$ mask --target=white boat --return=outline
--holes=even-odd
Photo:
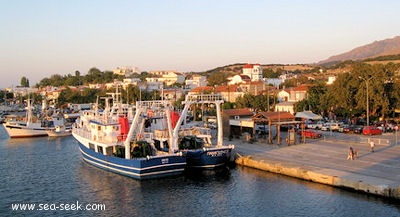
[[[31,100],[27,100],[26,117],[24,118],[18,116],[12,115],[7,116],[3,125],[6,131],[10,138],[38,137],[43,136],[48,136],[46,130],[54,128],[54,126],[63,124],[63,120],[55,117],[47,117],[43,119],[33,118],[32,106],[31,105]]]
[[[47,133],[49,137],[63,137],[72,135],[72,126],[66,126],[65,124],[63,125],[58,125],[56,126],[52,129],[46,130],[46,134]]]
[[[175,152],[172,146],[167,149],[156,149],[154,137],[157,132],[165,131],[171,136],[172,130],[171,123],[163,129],[146,128],[146,124],[148,119],[148,112],[151,108],[158,115],[168,116],[171,105],[163,101],[138,101],[136,104],[135,116],[131,119],[126,115],[113,112],[121,106],[114,102],[112,107],[107,106],[101,115],[97,110],[91,111],[85,111],[73,126],[72,134],[77,141],[84,160],[90,164],[109,171],[137,179],[143,179],[158,178],[183,174],[186,164],[186,158],[179,152]]]

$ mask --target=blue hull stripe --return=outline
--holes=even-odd
[[[103,160],[91,155],[85,151],[86,146],[85,148],[82,144],[78,144],[80,145],[80,150],[85,161],[97,167],[113,172],[139,179],[144,178],[155,178],[176,175],[182,174],[186,166],[186,162],[173,163],[153,166],[148,166],[144,168],[140,168],[123,165],[112,163],[108,161]],[[166,156],[163,158],[170,158],[170,157],[174,158],[177,156]],[[139,158],[137,161],[141,161]]]
[[[159,168],[167,166],[177,166],[181,165],[185,166],[186,164],[185,162],[181,163],[169,164],[159,165],[153,166],[149,166],[145,168],[141,168],[128,166],[122,165],[121,164],[117,164],[107,161],[101,160],[103,159],[96,158],[93,156],[92,156],[85,152],[80,148],[81,153],[84,155],[86,155],[86,157],[91,158],[102,164],[106,164],[112,166],[128,169],[133,170],[137,170],[141,171],[142,170],[147,170]]]
[[[169,174],[173,175],[174,174],[179,174],[183,172],[184,168],[171,170],[165,170],[157,172],[151,172],[143,174],[141,174],[124,170],[122,170],[104,165],[96,162],[84,157],[84,160],[93,165],[103,168],[107,170],[112,171],[116,173],[123,174],[128,176],[137,178],[142,177],[148,176],[161,177],[164,175]]]

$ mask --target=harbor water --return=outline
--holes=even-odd
[[[213,172],[190,173],[183,176],[152,180],[139,181],[102,170],[87,164],[83,161],[76,142],[72,136],[61,138],[49,138],[9,139],[3,127],[0,125],[0,216],[258,216],[364,216],[400,216],[400,202],[383,198],[358,193],[257,170],[238,166]],[[20,210],[23,204],[30,205],[31,210]]]

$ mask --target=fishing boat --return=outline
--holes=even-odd
[[[224,102],[220,94],[189,94],[185,96],[185,101],[181,102],[185,105],[180,116],[176,111],[173,115],[173,120],[179,119],[174,123],[173,142],[178,144],[179,150],[186,156],[188,168],[203,169],[215,169],[227,165],[231,158],[231,155],[234,145],[227,145],[223,144],[223,131],[221,109],[221,104]],[[190,107],[195,104],[210,104],[215,105],[217,116],[217,140],[215,145],[212,141],[211,129],[207,128],[194,126],[186,127],[182,125],[186,118]]]
[[[46,130],[53,129],[57,125],[61,125],[64,120],[53,116],[41,118],[33,118],[33,109],[31,104],[31,100],[28,99],[27,102],[26,112],[26,116],[22,117],[15,115],[7,115],[3,124],[6,131],[10,138],[38,137],[43,136],[48,136]]]
[[[132,119],[124,114],[113,112],[116,108],[120,107],[119,103],[114,103],[112,107],[107,106],[101,114],[96,109],[92,111],[85,111],[73,126],[72,135],[78,141],[80,150],[85,161],[97,167],[126,176],[141,180],[179,175],[183,173],[186,166],[186,159],[181,152],[176,152],[172,146],[155,146],[155,135],[162,136],[162,132],[167,132],[168,136],[172,134],[172,128],[171,124],[164,126],[164,128],[155,128],[161,124],[155,124],[151,125],[149,122],[149,114],[153,114],[151,118],[156,118],[160,119],[168,116],[173,106],[165,101],[136,101],[135,114]]]

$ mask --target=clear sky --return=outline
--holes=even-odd
[[[155,70],[202,71],[225,65],[236,63],[284,64],[305,63],[313,63],[350,50],[356,47],[399,35],[400,19],[400,1],[396,0],[369,1],[365,0],[266,0],[262,1],[248,0],[126,0],[0,0],[0,88],[19,85],[22,77],[27,77],[32,85],[54,74],[73,74],[77,69],[84,76],[91,67],[96,67],[102,71],[111,70],[120,66],[134,66],[143,71]]]

